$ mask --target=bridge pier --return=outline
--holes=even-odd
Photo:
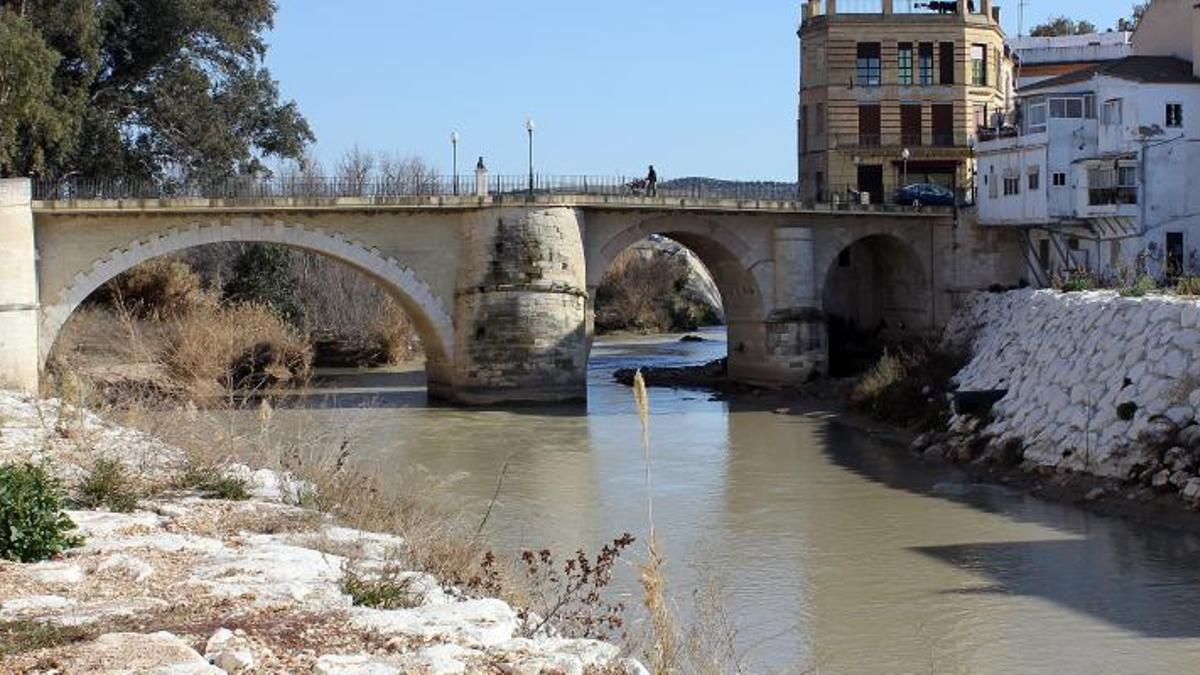
[[[458,403],[477,405],[585,401],[588,342],[587,317],[588,307],[583,242],[584,215],[578,208],[545,206],[541,207],[506,207],[469,213],[464,218],[460,242],[459,277],[455,300],[454,366],[449,384],[435,387],[433,392]]]
[[[766,359],[777,383],[786,386],[807,382],[828,372],[828,351],[826,322],[818,299],[814,249],[814,234],[810,227],[776,227],[773,232],[772,247],[774,262],[774,307],[765,320],[767,354]]]
[[[0,179],[0,386],[10,386],[32,393],[37,393],[39,386],[39,300],[33,214],[31,207],[31,185],[28,179]]]

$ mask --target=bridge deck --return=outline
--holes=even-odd
[[[703,197],[566,194],[534,194],[536,195],[444,196],[299,197],[158,198],[154,199],[58,199],[33,201],[32,209],[39,214],[174,213],[243,213],[301,211],[460,211],[502,206],[546,205],[621,210],[671,211],[690,211],[720,213],[762,213],[812,215],[861,215],[884,214],[905,218],[944,218],[952,213],[952,208],[933,206],[864,205],[856,203],[815,203],[790,200]]]

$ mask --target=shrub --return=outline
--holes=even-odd
[[[138,318],[160,319],[181,316],[199,306],[214,302],[203,290],[200,278],[186,262],[161,258],[148,261],[132,268],[114,278],[102,287],[95,297],[102,302],[125,309]]]
[[[692,273],[684,255],[656,251],[649,254],[640,249],[629,249],[618,256],[603,278],[596,294],[596,328],[600,331],[628,330],[659,331],[692,330],[704,323],[719,319],[716,310],[687,290]]]
[[[92,509],[104,507],[114,512],[130,512],[136,508],[138,496],[123,464],[115,459],[99,459],[94,464],[91,471],[77,489],[76,503],[85,508]]]
[[[0,558],[22,562],[34,562],[48,559],[69,548],[80,545],[81,539],[67,534],[76,526],[63,511],[63,494],[60,484],[41,466],[29,464],[0,465]]]
[[[1117,406],[1117,415],[1120,420],[1125,421],[1132,421],[1134,418],[1139,408],[1136,402],[1128,401],[1122,403]]]
[[[369,329],[370,338],[380,355],[380,360],[385,364],[398,364],[409,360],[422,351],[414,325],[394,300],[387,298],[385,303],[381,305]]]
[[[223,474],[219,468],[202,466],[190,464],[175,482],[176,487],[198,491],[205,499],[221,499],[231,501],[243,501],[250,498],[247,482],[240,478]]]
[[[952,379],[966,363],[967,355],[943,350],[931,345],[918,345],[899,352],[885,351],[880,360],[857,381],[849,393],[850,403],[882,421],[926,431],[942,427],[949,420],[950,410],[947,395],[954,387]]]
[[[1142,297],[1156,290],[1157,286],[1152,278],[1145,274],[1141,274],[1136,277],[1133,283],[1120,289],[1119,294],[1124,297]]]
[[[309,376],[311,365],[311,349],[308,342],[264,305],[240,305],[227,308],[208,308],[193,312],[175,322],[166,336],[162,359],[169,373],[195,396],[212,396],[231,389],[255,388],[282,382],[301,381]]]
[[[1065,272],[1062,277],[1056,277],[1052,283],[1055,288],[1065,293],[1087,291],[1097,286],[1096,281],[1091,273],[1087,271],[1078,271],[1074,272]]]
[[[423,594],[412,586],[415,578],[412,574],[402,573],[395,565],[387,565],[380,572],[369,576],[362,573],[352,564],[348,563],[343,566],[343,574],[340,586],[343,593],[351,597],[353,605],[387,610],[406,609],[420,606],[423,600]]]
[[[1192,276],[1183,276],[1177,281],[1174,290],[1175,294],[1182,296],[1200,296],[1200,277]]]

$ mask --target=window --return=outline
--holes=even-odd
[[[988,85],[988,79],[987,46],[979,44],[975,44],[971,46],[971,84],[975,85],[984,86]]]
[[[1095,100],[1095,95],[1089,94],[1084,96],[1083,100],[1084,102],[1084,117],[1087,119],[1096,119]]]
[[[1137,166],[1119,166],[1105,165],[1088,168],[1088,185],[1089,205],[1109,205],[1138,204],[1138,195],[1137,179],[1138,177]]]
[[[1029,191],[1036,191],[1040,189],[1040,167],[1036,166],[1028,168],[1028,187]]]
[[[879,147],[881,143],[881,106],[877,104],[859,105],[859,145],[865,147]]]
[[[1183,112],[1181,103],[1166,103],[1166,126],[1178,128],[1183,126]]]
[[[919,43],[918,81],[920,85],[929,85],[933,84],[933,60],[934,48],[933,43]]]
[[[1026,128],[1029,133],[1038,133],[1046,131],[1047,109],[1047,103],[1043,97],[1029,99],[1027,106],[1028,112],[1026,120]]]
[[[1054,172],[1052,175],[1052,185],[1055,187],[1066,187],[1066,173],[1062,172]]]
[[[989,166],[989,174],[985,178],[985,182],[988,186],[988,190],[989,198],[994,199],[998,198],[998,194],[999,184],[995,177],[994,166]]]
[[[1018,176],[1006,176],[1003,180],[1004,196],[1010,196],[1019,194],[1020,188],[1020,181]]]
[[[934,146],[943,147],[955,147],[954,118],[954,108],[952,104],[932,104],[931,109],[932,142]]]
[[[1053,98],[1049,99],[1049,117],[1057,119],[1079,119],[1084,117],[1084,103],[1082,97],[1072,97],[1070,98]]]
[[[921,146],[923,142],[922,133],[922,103],[902,103],[900,107],[901,127],[901,143],[906,147]]]
[[[903,85],[913,85],[913,44],[909,42],[898,43],[898,84]]]
[[[1117,98],[1105,101],[1102,108],[1101,117],[1101,123],[1105,125],[1120,125],[1122,122],[1122,99]]]
[[[857,76],[856,81],[859,86],[877,87],[881,85],[881,50],[880,43],[857,43]]]
[[[953,42],[942,42],[939,46],[939,82],[944,85],[949,84],[955,84],[955,79],[954,73],[955,67],[955,46]]]
[[[809,110],[807,105],[802,105],[799,124],[800,151],[805,152],[808,147],[809,119]]]
[[[825,133],[825,117],[826,109],[824,103],[819,103],[816,105],[815,118],[813,122],[814,131],[818,138]]]

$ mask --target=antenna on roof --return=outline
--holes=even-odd
[[[1024,37],[1023,28],[1024,11],[1027,4],[1027,0],[1019,0],[1018,5],[1018,37]]]

